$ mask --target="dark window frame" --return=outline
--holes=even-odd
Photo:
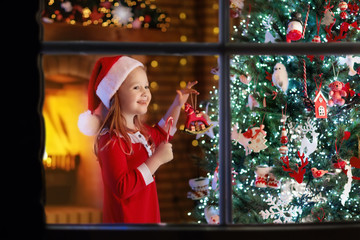
[[[107,236],[119,237],[118,232],[132,236],[137,233],[145,235],[156,231],[166,238],[171,232],[179,232],[193,234],[192,238],[196,236],[205,237],[221,237],[223,232],[232,233],[249,233],[252,237],[258,235],[264,236],[272,232],[277,235],[292,230],[292,235],[305,230],[325,234],[329,236],[345,231],[355,233],[360,227],[359,223],[300,224],[294,225],[290,224],[282,225],[232,225],[232,202],[231,167],[231,145],[230,132],[231,128],[230,95],[230,56],[234,54],[243,55],[330,55],[360,54],[360,43],[322,43],[318,44],[308,43],[279,43],[273,44],[265,43],[230,43],[230,27],[229,4],[228,0],[219,0],[219,38],[217,43],[203,43],[191,42],[187,43],[175,42],[170,43],[154,42],[109,42],[87,41],[40,41],[40,56],[46,54],[58,55],[67,54],[117,54],[162,55],[219,55],[220,78],[219,83],[219,122],[223,123],[219,127],[219,197],[220,222],[219,226],[197,225],[136,225],[128,224],[106,225],[47,225],[47,231],[51,237],[56,238],[67,236],[86,236],[90,235],[96,238]]]

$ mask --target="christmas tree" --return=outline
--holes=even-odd
[[[233,56],[231,60],[231,85],[232,139],[233,207],[233,223],[292,223],[317,222],[360,221],[360,213],[360,56],[349,55],[339,56],[328,55],[322,56]],[[292,1],[279,0],[267,1],[262,0],[238,1],[233,0],[231,4],[231,14],[234,24],[231,40],[235,42],[247,42],[268,43],[270,47],[278,42],[307,42],[311,44],[330,42],[351,42],[360,41],[359,1],[322,0]],[[218,181],[218,127],[212,129],[214,135],[204,135],[198,140],[204,155],[196,156],[204,169],[208,172],[209,186],[208,191],[200,198],[195,200],[197,205],[190,214],[200,222],[218,223],[218,202],[219,198]],[[213,123],[218,120],[217,90],[214,89],[208,102],[202,106],[207,106],[207,113]]]

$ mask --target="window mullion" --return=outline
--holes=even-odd
[[[227,225],[232,223],[232,195],[231,172],[231,148],[230,127],[231,123],[230,104],[230,62],[229,55],[226,50],[226,46],[229,41],[230,34],[229,29],[229,18],[230,20],[229,11],[229,2],[225,0],[219,0],[219,41],[221,48],[219,59],[220,78],[219,85],[219,139],[219,193],[220,225]]]

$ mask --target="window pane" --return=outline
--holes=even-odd
[[[289,223],[359,221],[359,184],[360,170],[358,165],[360,142],[359,138],[360,130],[360,88],[359,63],[350,66],[346,63],[359,57],[334,56],[231,56],[231,85],[230,96],[231,100],[232,134],[233,206],[233,222],[238,224],[257,223]],[[218,142],[218,135],[204,143],[205,157],[208,161],[206,167],[212,168],[209,178],[213,180],[210,189],[210,196],[195,208],[201,221],[206,219],[200,214],[207,208],[213,207],[212,212],[214,220],[217,214],[218,200],[216,162],[216,152],[212,148]],[[209,99],[217,99],[216,90]],[[215,110],[211,117],[216,119],[218,114]]]
[[[204,2],[194,1],[181,1],[151,0],[131,1],[127,0],[115,1],[74,1],[46,0],[44,3],[44,10],[42,14],[42,21],[44,28],[44,41],[51,41],[85,40],[104,41],[157,42],[216,42],[218,38],[218,2],[214,0]]]
[[[42,66],[45,82],[45,93],[43,109],[43,115],[45,120],[46,140],[46,149],[43,162],[45,169],[47,204],[45,208],[47,215],[47,223],[102,223],[103,209],[103,194],[104,190],[101,169],[94,151],[95,136],[87,137],[80,132],[77,125],[79,115],[87,109],[88,98],[87,93],[89,79],[96,61],[103,56],[87,55],[45,55],[42,60]],[[160,209],[161,221],[168,223],[190,223],[198,220],[187,213],[193,210],[194,202],[199,202],[206,192],[208,187],[193,185],[199,183],[206,183],[206,179],[198,181],[200,177],[207,177],[207,171],[200,167],[204,165],[204,157],[199,143],[211,137],[210,133],[202,131],[202,124],[194,124],[195,132],[185,132],[184,126],[187,121],[187,114],[183,108],[180,113],[180,118],[177,125],[178,129],[172,141],[174,158],[171,162],[161,166],[155,174]],[[198,110],[209,113],[215,110],[217,105],[207,105],[210,93],[217,87],[218,78],[211,73],[212,69],[217,63],[217,58],[213,56],[202,57],[194,56],[131,56],[145,64],[152,97],[147,114],[146,123],[151,125],[157,123],[162,118],[174,99],[177,89],[185,88],[187,82],[199,81],[193,88],[201,93],[197,96],[193,95],[186,101]],[[214,127],[214,134],[218,131]]]
[[[278,0],[272,1],[257,0],[248,2],[238,1],[232,1],[231,10],[232,34],[231,40],[235,42],[248,42],[265,43],[288,42],[350,42],[360,42],[359,30],[357,24],[359,17],[359,8],[358,3],[352,2],[347,3],[344,1],[326,1],[306,0],[294,1]]]

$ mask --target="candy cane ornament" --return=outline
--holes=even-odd
[[[165,127],[169,127],[168,128],[166,139],[166,143],[169,141],[170,131],[172,129],[173,123],[173,117],[171,116],[169,116],[166,121],[165,126]]]

